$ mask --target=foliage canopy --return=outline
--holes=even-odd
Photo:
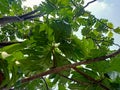
[[[84,10],[88,5],[96,1],[96,0],[89,2],[84,7],[84,0],[46,0],[38,6],[34,6],[34,8],[26,7],[22,7],[22,0],[0,0],[0,60],[0,89],[10,89],[12,88],[16,90],[38,90],[36,89],[45,90],[55,89],[62,90],[69,90],[67,89],[74,90],[120,90],[120,62],[119,64],[120,57],[119,52],[120,54],[120,49],[116,50],[111,50],[109,47],[117,44],[114,44],[113,32],[120,34],[120,27],[114,28],[112,23],[105,19],[98,19],[88,11]],[[76,36],[75,32],[78,33],[78,29],[80,37]]]

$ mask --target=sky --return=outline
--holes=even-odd
[[[101,18],[106,18],[107,19],[115,25],[115,27],[120,26],[120,12],[119,14],[120,6],[120,0],[97,0],[97,1],[88,6],[86,9],[92,12],[92,15],[93,13],[96,17]],[[89,0],[84,0],[87,1],[91,1]]]
[[[116,27],[120,26],[120,12],[119,14],[120,6],[120,0],[97,0],[97,1],[89,5],[89,6],[85,9],[89,11],[98,18],[101,19],[99,18],[104,18],[110,20],[108,21],[112,22],[115,27]],[[26,0],[28,1],[22,4],[28,6],[38,5],[42,2],[40,1],[45,1],[43,0]],[[120,45],[120,35],[116,34],[114,34],[115,42],[115,43]],[[90,0],[85,0],[85,6],[87,2],[92,1]]]

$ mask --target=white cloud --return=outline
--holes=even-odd
[[[23,6],[32,7],[35,5],[38,5],[42,2],[40,1],[45,1],[43,0],[25,0],[27,1],[23,2]]]
[[[105,11],[105,10],[110,8],[108,8],[108,4],[104,2],[99,2],[98,1],[91,3],[87,8],[86,6],[86,10],[92,11],[91,12],[96,14],[96,13],[100,12],[98,13]],[[91,0],[87,0],[87,2],[86,3],[90,1]]]
[[[103,0],[96,1],[90,4],[88,7],[85,8],[87,10],[90,11],[93,15],[95,15],[97,18],[105,18],[110,20],[110,18],[109,18],[110,17],[113,10],[112,10],[114,5],[112,3],[108,3]],[[86,3],[92,0],[85,0],[86,2],[85,3]],[[86,4],[85,5],[86,5]]]

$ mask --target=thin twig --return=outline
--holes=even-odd
[[[25,18],[29,16],[34,14],[39,11],[38,8],[32,11],[27,13],[20,16],[18,17],[22,18]]]
[[[91,38],[97,45],[98,47],[99,43],[98,45],[97,41],[102,42],[111,43],[108,41],[103,40],[99,40],[89,37],[86,38]],[[112,44],[120,48],[120,45],[115,43]],[[99,45],[99,47],[100,47],[100,46]]]
[[[42,77],[41,77],[45,84],[46,88],[46,90],[49,90],[48,84],[47,84],[46,80]]]
[[[111,90],[109,88],[104,85],[100,82],[99,82],[90,76],[83,72],[78,69],[79,68],[73,67],[74,70],[85,77],[86,78],[92,82],[100,86],[105,90]]]
[[[88,7],[88,5],[98,0],[94,0],[89,2],[82,8],[86,9],[84,8]]]
[[[68,77],[60,73],[57,74],[71,81],[77,82],[77,83],[81,85],[86,85],[84,86],[89,85],[90,85],[90,84],[82,81],[71,78]]]
[[[29,20],[35,18],[40,17],[46,14],[44,13],[39,13],[39,14],[28,16],[23,19],[25,20]]]
[[[76,7],[79,7],[73,2],[75,1],[71,0],[72,4]]]
[[[90,5],[89,4],[93,3],[94,2],[98,0],[94,0],[89,2],[86,4],[86,5],[81,8],[80,8],[79,12],[80,14],[82,10],[84,14],[85,11],[83,10]],[[71,0],[72,4],[78,9],[78,5],[77,5]],[[74,21],[77,16],[78,12],[73,16],[73,19]]]

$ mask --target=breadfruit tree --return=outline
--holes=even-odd
[[[34,8],[27,7],[23,7],[21,3],[25,0],[0,0],[0,90],[12,90],[10,89],[17,90],[119,90],[120,88],[120,46],[114,43],[113,33],[120,34],[120,27],[114,28],[112,23],[105,19],[98,19],[88,11],[84,9],[96,1],[97,0],[92,0],[85,5],[83,0],[46,0],[38,6],[34,6]],[[112,46],[118,46],[118,50],[109,49]],[[75,33],[79,34],[78,38]]]

